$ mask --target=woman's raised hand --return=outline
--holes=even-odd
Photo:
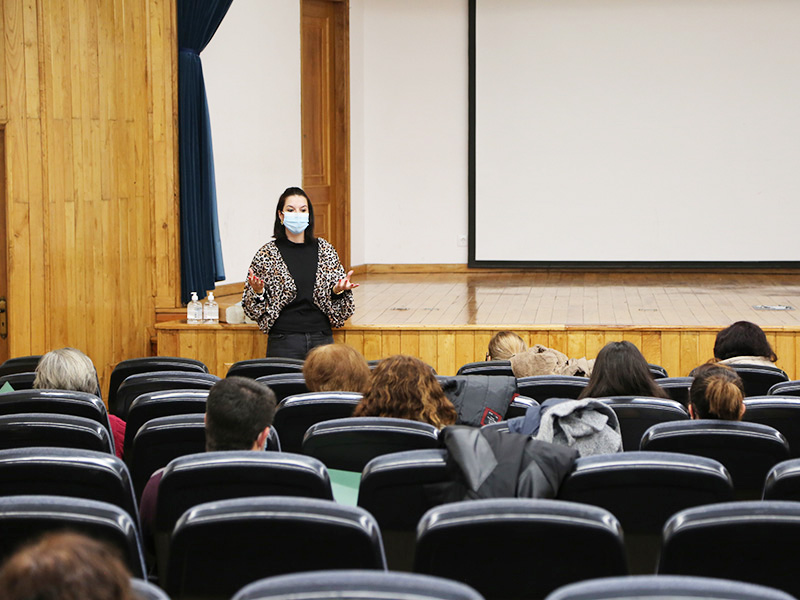
[[[345,291],[350,290],[354,288],[359,286],[360,284],[351,282],[350,279],[353,273],[353,270],[349,270],[343,279],[340,279],[334,287],[333,289],[333,293],[338,295]]]
[[[248,282],[253,290],[257,295],[263,294],[265,288],[265,284],[263,280],[254,274],[251,267],[248,274]]]

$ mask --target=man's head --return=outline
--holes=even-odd
[[[218,382],[211,388],[207,401],[205,419],[206,451],[233,450],[263,450],[276,407],[276,399],[274,393],[266,386],[252,379],[241,377],[229,377]]]

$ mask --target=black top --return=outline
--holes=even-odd
[[[313,304],[313,295],[318,265],[318,245],[315,239],[311,244],[302,243],[298,244],[287,240],[276,240],[276,245],[297,287],[297,297],[284,308],[270,331],[276,333],[298,333],[320,332],[331,333],[330,323],[326,315]]]

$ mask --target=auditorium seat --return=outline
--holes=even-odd
[[[497,375],[515,377],[509,360],[497,360],[495,361],[481,361],[468,363],[461,366],[456,373],[457,376],[464,375]]]
[[[517,383],[519,394],[533,399],[540,403],[550,398],[562,398],[577,399],[580,394],[589,382],[589,378],[572,376],[556,375],[541,375],[518,378]]]
[[[263,384],[267,385],[275,394],[278,403],[287,397],[306,393],[310,391],[307,387],[302,373],[284,373],[282,374],[269,375],[257,378],[256,380]]]
[[[47,532],[70,529],[110,543],[122,553],[123,559],[134,576],[142,577],[146,574],[139,533],[135,522],[126,511],[109,503],[64,496],[36,495],[0,496],[0,563],[22,544],[35,539]]]
[[[791,381],[788,381],[775,384],[768,390],[767,395],[784,396],[800,396],[800,380],[795,380]]]
[[[689,391],[694,378],[691,377],[668,377],[656,379],[656,383],[669,395],[671,399],[679,403],[688,409],[689,401]]]
[[[1,376],[0,377],[0,388],[7,383],[11,386],[13,390],[28,390],[33,389],[33,385],[35,378],[35,372],[17,372]]]
[[[800,398],[788,396],[784,397],[778,396],[758,396],[746,398],[744,402],[746,409],[741,420],[749,422],[759,423],[773,427],[782,433],[787,439],[792,457],[800,457]]]
[[[22,390],[0,394],[0,415],[8,415],[20,413],[51,413],[77,416],[93,420],[101,424],[111,433],[109,420],[106,408],[102,400],[96,395],[84,392],[46,389],[48,390]]]
[[[390,570],[406,570],[412,569],[416,526],[426,511],[436,505],[436,486],[451,481],[446,461],[447,451],[440,449],[398,452],[377,457],[368,462],[363,471],[358,494],[358,504],[374,516],[381,529]]]
[[[145,580],[136,578],[131,578],[131,586],[134,600],[170,600],[169,596],[158,586]]]
[[[800,579],[797,575],[797,566],[800,561],[800,545],[796,542],[800,536],[800,503],[781,501],[749,501],[717,504],[687,509],[676,514],[665,524],[662,550],[658,570],[658,574],[691,575],[726,578],[774,587],[797,597],[800,593]]]
[[[424,515],[418,526],[414,571],[460,581],[473,587],[487,599],[543,599],[549,592],[567,583],[594,577],[628,574],[621,528],[616,518],[606,510],[588,505],[555,500],[513,498],[509,499],[474,500],[443,505],[432,509]]]
[[[677,421],[685,421],[690,419],[688,411],[679,403],[673,400],[646,397],[628,396],[617,396],[613,397],[600,398],[603,402],[609,405],[615,413],[618,419],[622,436],[623,446],[624,451],[638,450],[642,436],[647,429],[653,425],[664,422]]]
[[[386,566],[379,528],[373,517],[361,508],[340,505],[332,501],[297,497],[258,497],[234,499],[202,504],[191,509],[180,518],[172,535],[165,589],[173,597],[229,598],[246,584],[271,575],[325,569],[374,569],[385,570]]]
[[[186,371],[156,371],[130,375],[122,383],[117,391],[116,397],[113,402],[109,400],[109,406],[110,412],[127,421],[129,407],[137,397],[143,394],[163,391],[193,389],[208,390],[221,379],[214,374]]]
[[[256,379],[268,375],[294,373],[302,373],[304,360],[278,357],[267,357],[265,358],[249,359],[235,362],[229,369],[225,377],[238,376]]]
[[[362,397],[361,393],[351,392],[328,391],[330,392],[310,392],[287,397],[280,401],[274,416],[274,425],[280,432],[283,449],[287,452],[301,452],[303,437],[308,428],[317,423],[329,420],[351,417],[355,408],[359,403]]]
[[[108,428],[95,420],[69,415],[46,413],[19,413],[0,416],[0,449],[40,446],[50,446],[91,450],[114,454],[114,442]]]
[[[746,397],[766,395],[772,386],[789,381],[788,377],[784,371],[776,367],[760,365],[756,365],[735,364],[729,366],[736,371],[742,380],[744,387]]]
[[[318,423],[309,428],[304,437],[302,447],[302,453],[318,458],[329,468],[348,471],[361,472],[369,461],[378,456],[395,452],[435,448],[438,443],[438,430],[432,425],[411,420],[379,417],[353,417]]]
[[[708,457],[719,461],[727,468],[732,477],[737,498],[743,499],[760,497],[767,472],[776,464],[789,457],[789,447],[784,436],[775,429],[761,424],[718,420],[690,420],[692,421],[663,423],[651,427],[642,437],[641,450],[676,452]]]
[[[29,447],[0,450],[0,496],[21,495],[55,495],[89,499],[110,503],[126,511],[137,525],[140,519],[129,472],[122,460],[109,453],[58,447]]]
[[[176,458],[165,467],[158,491],[154,528],[158,561],[162,568],[166,566],[169,538],[177,522],[183,513],[199,504],[227,499],[260,496],[294,496],[334,500],[327,470],[321,462],[311,457],[286,453],[242,451],[220,451],[195,454]]]
[[[499,432],[508,433],[509,431],[509,424],[508,420],[504,420],[499,422],[488,424],[481,427],[481,429],[492,430],[501,431]]]
[[[206,365],[198,360],[179,357],[164,357],[156,356],[127,359],[119,362],[112,371],[109,379],[108,398],[108,407],[116,406],[116,397],[119,387],[126,378],[132,375],[150,372],[163,371],[181,371],[201,373],[208,373],[209,371]]]
[[[792,596],[774,588],[725,579],[706,577],[658,575],[640,575],[638,576],[602,578],[580,582],[561,587],[548,596],[546,600],[664,600],[668,599],[705,600],[793,600]]]
[[[505,418],[506,420],[517,417],[525,416],[528,409],[532,406],[538,406],[540,402],[524,396],[516,396],[512,401],[507,409]]]
[[[129,408],[125,434],[124,454],[131,452],[134,438],[139,429],[147,422],[155,418],[166,416],[182,414],[205,413],[208,390],[172,390],[146,393],[139,396],[132,403]]]
[[[763,500],[781,500],[800,501],[800,459],[796,458],[783,461],[774,466],[767,475],[764,487],[763,496]]]
[[[0,377],[11,374],[29,372],[34,372],[42,355],[30,355],[28,356],[24,356],[9,358],[0,365]]]
[[[618,519],[624,532],[629,563],[632,573],[652,573],[655,569],[664,523],[679,510],[700,505],[734,500],[733,482],[726,468],[717,461],[703,457],[677,453],[632,451],[615,454],[591,456],[577,459],[574,470],[563,481],[558,494],[559,499],[588,504],[606,509]]]
[[[261,580],[248,585],[234,596],[232,600],[338,600],[347,599],[416,600],[484,600],[479,593],[465,584],[437,577],[408,573],[356,570],[329,570],[277,576]]]
[[[662,366],[656,364],[648,363],[648,367],[650,372],[654,379],[668,378],[667,370]]]

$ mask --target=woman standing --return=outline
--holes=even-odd
[[[252,261],[243,295],[244,313],[257,322],[261,330],[268,335],[267,356],[303,359],[312,348],[333,342],[331,327],[341,327],[353,313],[355,308],[351,290],[359,285],[350,281],[352,270],[346,273],[333,246],[325,240],[314,236],[313,207],[306,193],[300,188],[290,187],[281,194],[276,209],[273,235],[275,239],[262,246]]]

